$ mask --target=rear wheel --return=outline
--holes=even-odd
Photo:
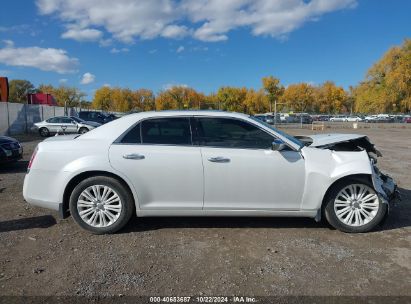
[[[48,137],[50,134],[49,130],[45,127],[43,127],[39,129],[39,132],[40,136],[44,137]]]
[[[114,178],[102,176],[94,176],[86,179],[79,183],[74,189],[70,197],[70,211],[75,221],[84,229],[96,234],[107,234],[116,232],[125,226],[132,216],[134,207],[134,201],[131,195],[124,185]]]
[[[325,206],[325,216],[328,222],[335,228],[344,232],[355,233],[367,232],[373,229],[381,223],[387,211],[387,205],[382,203],[372,185],[364,182],[365,181],[348,180],[337,184],[331,190]]]

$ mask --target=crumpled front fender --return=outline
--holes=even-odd
[[[372,176],[372,180],[374,188],[377,191],[378,195],[382,202],[388,205],[388,203],[397,198],[399,199],[400,195],[397,189],[397,185],[393,179],[389,176],[380,172],[378,168],[371,162]]]

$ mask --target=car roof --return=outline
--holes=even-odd
[[[240,118],[249,117],[249,115],[241,113],[233,112],[229,112],[217,110],[165,110],[163,111],[151,111],[135,113],[126,116],[130,116],[142,118],[162,117],[183,116],[214,116],[235,117]]]
[[[110,143],[116,139],[124,132],[136,123],[142,120],[150,118],[171,117],[185,117],[196,116],[233,118],[242,119],[248,121],[254,121],[249,115],[241,113],[210,110],[167,110],[165,111],[155,111],[143,112],[126,115],[118,119],[114,120],[80,136],[79,139],[83,139],[104,140]],[[269,132],[275,133],[278,137],[286,142],[295,149],[300,149],[299,145],[286,138],[287,137],[277,131],[273,130],[269,127],[262,125],[261,127],[265,129]]]

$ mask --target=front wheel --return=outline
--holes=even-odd
[[[84,127],[82,127],[81,129],[80,127],[79,134],[84,134],[88,132],[90,130]]]
[[[344,232],[355,233],[367,232],[372,230],[381,223],[387,211],[387,205],[382,203],[372,185],[365,183],[362,181],[349,180],[335,185],[331,190],[325,206],[325,216],[330,225],[331,225],[335,228]]]
[[[134,201],[132,196],[123,184],[114,178],[103,176],[94,176],[86,179],[79,183],[74,189],[70,197],[70,211],[75,221],[84,229],[96,234],[107,234],[116,232],[125,226],[132,216],[134,207]]]

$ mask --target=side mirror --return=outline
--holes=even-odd
[[[281,151],[285,149],[286,148],[286,144],[280,139],[275,139],[272,144],[272,150],[275,151]]]

